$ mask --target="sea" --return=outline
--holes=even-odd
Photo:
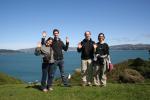
[[[35,56],[34,54],[30,53],[16,53],[12,54],[6,54],[0,55],[0,72],[5,73],[18,79],[22,80],[26,82],[29,82],[37,80],[40,81],[41,79],[41,70],[42,60],[41,56]],[[119,63],[126,60],[131,59],[138,58],[138,57],[143,59],[148,60],[150,57],[148,50],[110,50],[111,60],[113,64]],[[81,54],[75,51],[67,51],[69,52],[64,52],[64,60],[65,64],[64,65],[65,71],[65,75],[72,74],[76,68],[80,68],[81,62]],[[60,77],[59,69],[57,69],[55,77]]]

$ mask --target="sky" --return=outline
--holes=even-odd
[[[71,47],[76,47],[78,43],[84,39],[84,31],[91,31],[92,35],[91,36],[94,41],[98,43],[97,37],[100,32],[104,33],[106,38],[105,40],[109,45],[130,44],[150,44],[150,0],[0,0],[0,49],[14,49],[14,50],[27,48],[36,47],[42,36],[42,31],[46,31],[48,36],[53,37],[52,31],[56,28],[60,30],[60,38],[65,42],[66,35],[69,38]]]

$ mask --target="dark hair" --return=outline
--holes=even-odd
[[[54,38],[50,37],[46,40],[46,42],[50,40],[54,41],[53,40],[53,39]]]
[[[98,40],[101,35],[105,38],[105,37],[104,33],[99,33],[98,38]]]
[[[86,31],[84,34],[86,37],[86,33],[89,32],[91,35],[91,32],[90,31]]]
[[[59,34],[59,30],[58,29],[54,29],[53,32],[54,35],[54,32],[58,32]]]

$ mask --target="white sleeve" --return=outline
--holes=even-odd
[[[111,63],[111,59],[109,54],[108,56],[108,60],[110,64]]]

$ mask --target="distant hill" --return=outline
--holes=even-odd
[[[113,50],[150,50],[150,44],[134,44],[136,45],[130,44],[124,44],[120,45],[116,45],[110,46],[110,49]],[[19,50],[19,51],[27,53],[33,53],[35,49],[36,48],[31,48],[27,49],[23,49]],[[68,51],[77,51],[77,47],[69,47]]]
[[[110,46],[110,49],[115,50],[150,50],[150,44],[134,44],[136,45],[130,44],[125,44],[121,45],[118,45]]]
[[[20,49],[19,51],[26,53],[34,53],[35,49],[36,48],[29,48],[27,49]],[[69,47],[68,51],[76,51],[78,49],[75,47]]]
[[[124,44],[120,45],[116,45],[110,46],[110,50],[150,50],[150,44]],[[4,54],[19,53],[34,53],[35,49],[36,48],[29,48],[25,49],[14,50],[0,49],[0,54]],[[77,47],[69,47],[68,51],[77,51]]]
[[[69,47],[68,51],[77,51],[77,47]]]
[[[35,49],[36,48],[28,48],[26,49],[20,49],[19,51],[26,53],[34,53]]]
[[[0,54],[8,54],[19,53],[23,53],[19,50],[12,50],[4,49],[0,49]]]

